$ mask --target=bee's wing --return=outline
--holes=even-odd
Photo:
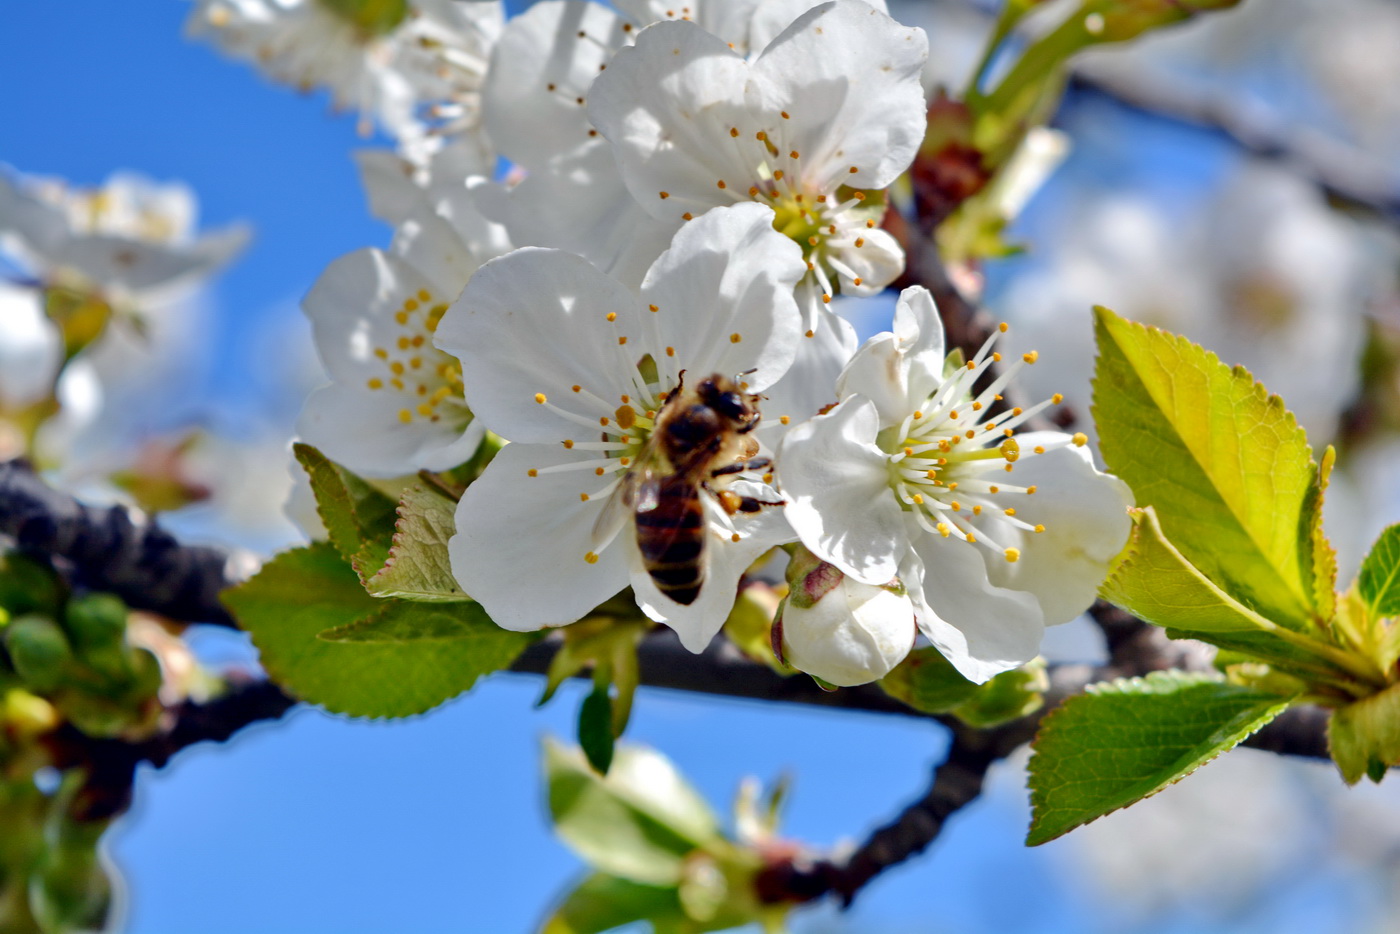
[[[613,539],[624,526],[630,523],[634,512],[653,510],[659,500],[658,492],[661,480],[656,463],[643,452],[643,460],[626,473],[597,518],[592,531],[592,541],[595,546],[605,545]]]

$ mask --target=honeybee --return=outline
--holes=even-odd
[[[758,512],[763,506],[782,505],[711,487],[711,480],[769,466],[769,458],[758,458],[759,444],[750,434],[760,422],[756,395],[744,393],[734,380],[714,374],[687,388],[682,371],[678,385],[665,398],[656,415],[655,426],[634,467],[627,473],[615,501],[631,511],[642,562],[660,591],[679,604],[688,605],[696,601],[704,581],[704,555],[707,531],[701,491],[711,494],[728,514]]]

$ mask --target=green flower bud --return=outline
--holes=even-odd
[[[38,614],[28,614],[15,619],[4,631],[4,643],[15,669],[29,686],[40,691],[50,691],[61,682],[72,660],[72,652],[67,637],[53,620]]]
[[[127,606],[118,598],[110,594],[96,593],[77,597],[69,601],[65,613],[66,627],[79,651],[107,648],[121,645],[125,635],[127,615]]]
[[[11,618],[28,613],[37,612],[56,614],[61,606],[62,588],[54,572],[46,565],[21,554],[12,553],[0,553],[0,607],[7,611]]]

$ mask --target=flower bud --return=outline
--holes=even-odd
[[[782,609],[775,642],[780,642],[784,659],[794,667],[835,686],[852,686],[880,679],[902,661],[912,649],[916,633],[913,605],[899,581],[880,586],[864,584],[846,576],[838,569],[807,554],[795,557],[789,569],[791,592]]]

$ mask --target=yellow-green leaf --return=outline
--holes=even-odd
[[[439,492],[416,485],[405,488],[397,508],[397,519],[390,549],[382,568],[364,584],[367,590],[374,596],[425,602],[452,602],[469,600],[452,574],[448,551],[448,541],[455,532],[455,503]]]

